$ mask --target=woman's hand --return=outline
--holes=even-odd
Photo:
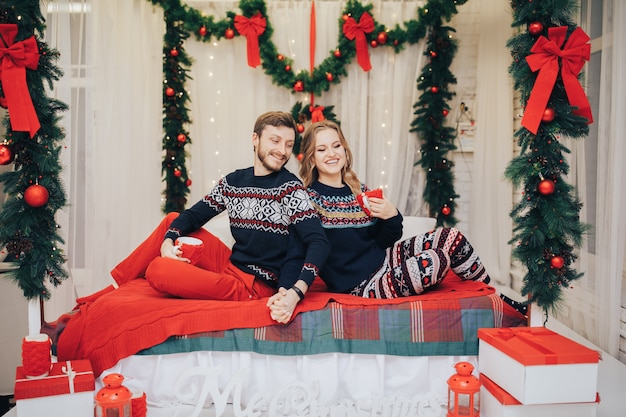
[[[278,292],[269,298],[267,304],[270,310],[270,315],[272,319],[279,323],[286,324],[291,320],[294,311],[300,299],[298,295],[292,290],[288,290],[282,286],[278,291]]]
[[[173,241],[169,237],[163,241],[160,250],[161,256],[163,257],[185,262],[190,263],[190,260],[187,258],[183,258],[181,249],[177,246],[175,246]]]
[[[375,217],[384,220],[388,219],[397,215],[398,211],[394,205],[390,201],[383,197],[384,198],[369,197],[369,202],[371,217]]]

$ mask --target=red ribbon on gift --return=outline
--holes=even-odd
[[[325,108],[322,106],[310,106],[311,118],[311,122],[313,123],[325,120],[325,116],[324,116],[323,112]]]
[[[240,15],[235,16],[234,21],[234,25],[237,31],[242,35],[246,36],[247,40],[247,53],[248,65],[254,68],[258,66],[261,63],[260,58],[260,52],[258,38],[266,29],[266,19],[259,13],[258,13],[250,18]]]
[[[558,363],[558,357],[557,353],[546,347],[543,342],[541,336],[545,335],[549,336],[554,335],[554,332],[548,330],[538,329],[500,329],[496,336],[503,340],[507,341],[516,336],[521,341],[532,348],[541,353],[545,364],[554,364]]]
[[[32,139],[41,126],[33,105],[26,81],[26,68],[34,70],[38,67],[39,57],[37,42],[34,36],[19,42],[14,42],[18,29],[17,24],[0,24],[0,79],[9,111],[11,127],[14,131],[28,131]]]
[[[589,124],[593,121],[589,102],[585,93],[578,80],[578,75],[590,57],[590,50],[589,37],[582,29],[577,28],[572,32],[563,49],[560,49],[564,42],[567,34],[567,26],[548,28],[548,38],[540,36],[531,49],[532,54],[527,56],[526,60],[533,72],[539,71],[538,75],[528,100],[521,124],[534,134],[536,134],[554,86],[559,70],[559,59],[561,63],[561,76],[569,103],[577,108],[573,113],[587,118]]]
[[[365,12],[361,15],[358,25],[354,18],[348,17],[345,21],[342,28],[344,36],[350,40],[355,40],[356,48],[357,60],[359,64],[364,71],[368,71],[372,68],[369,57],[366,35],[367,33],[371,33],[374,29],[374,21],[370,14]]]

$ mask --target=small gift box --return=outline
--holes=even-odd
[[[596,401],[598,363],[600,355],[598,351],[590,349],[582,345],[543,327],[522,327],[518,328],[486,328],[478,330],[479,344],[479,371],[523,404],[579,403]]]
[[[526,405],[522,404],[507,392],[484,375],[480,374],[480,380],[481,386],[480,391],[481,417],[535,417],[539,416],[562,417],[595,417],[598,404],[600,400],[599,395],[596,394],[596,402],[537,404]]]
[[[23,367],[17,367],[14,395],[18,417],[38,417],[48,415],[62,415],[66,417],[75,417],[94,416],[94,398],[95,384],[93,372],[89,360],[78,360],[57,363],[53,363],[50,371],[46,377],[38,378],[28,378],[24,373]]]

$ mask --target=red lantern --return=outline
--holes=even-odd
[[[474,367],[470,362],[460,362],[454,365],[457,373],[449,378],[447,382],[448,386],[448,411],[445,417],[480,417],[480,412],[479,394],[480,390],[480,381],[472,374]]]
[[[131,417],[131,412],[132,394],[130,390],[122,385],[124,378],[121,374],[112,373],[103,378],[104,387],[98,391],[95,398],[96,406],[96,410],[95,417],[101,417],[115,416],[124,417]]]
[[[25,190],[24,195],[24,199],[27,204],[32,207],[38,208],[43,206],[48,203],[49,197],[49,193],[47,189],[43,186],[36,184],[30,186]]]
[[[8,145],[6,143],[4,144],[0,144],[0,165],[6,165],[12,162],[14,157],[13,153]]]

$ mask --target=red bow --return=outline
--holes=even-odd
[[[361,15],[358,25],[353,17],[348,17],[345,21],[342,28],[343,32],[347,39],[351,40],[355,39],[356,47],[357,60],[359,64],[364,71],[368,71],[372,68],[369,57],[366,37],[365,34],[370,33],[374,30],[374,23],[373,19],[369,13],[365,12]]]
[[[589,37],[580,27],[574,30],[567,41],[563,50],[559,49],[564,43],[567,32],[567,26],[548,28],[548,39],[541,35],[531,49],[532,54],[526,57],[526,61],[533,72],[539,71],[538,75],[528,100],[521,124],[534,134],[536,134],[554,86],[559,70],[559,58],[561,62],[561,76],[569,103],[577,108],[573,113],[587,118],[589,124],[593,121],[589,102],[582,87],[578,81],[578,75],[584,65],[584,61],[588,61],[590,57],[590,50]]]
[[[325,120],[325,117],[323,113],[325,108],[322,106],[310,106],[311,118],[311,122],[313,123]]]
[[[32,139],[41,126],[32,102],[26,81],[26,67],[34,71],[38,66],[39,56],[37,43],[34,36],[19,42],[13,43],[18,31],[17,24],[0,24],[0,72],[0,79],[9,111],[11,127],[14,131],[28,131]]]
[[[254,68],[260,64],[260,54],[258,38],[265,30],[266,26],[266,20],[259,12],[257,14],[248,19],[244,16],[240,15],[235,16],[234,25],[237,31],[242,35],[246,36],[247,40],[247,51],[248,65]]]

